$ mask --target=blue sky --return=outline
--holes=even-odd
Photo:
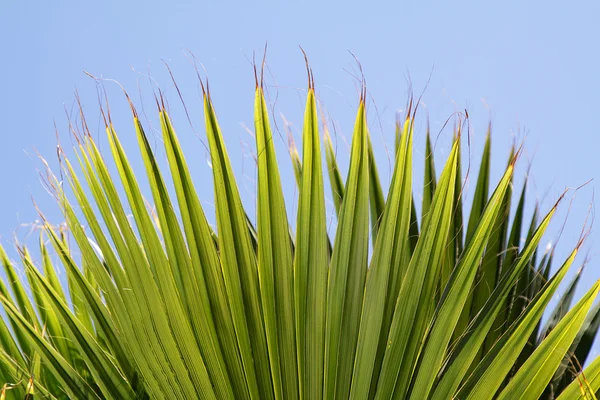
[[[453,112],[468,109],[471,120],[470,140],[473,169],[477,166],[488,120],[493,122],[493,179],[497,179],[505,166],[511,143],[525,140],[525,151],[519,167],[521,174],[532,164],[528,194],[529,212],[537,198],[546,211],[566,187],[576,187],[599,175],[597,114],[600,107],[599,55],[598,49],[600,4],[594,1],[556,2],[431,2],[318,2],[226,4],[222,2],[95,2],[56,1],[33,4],[8,0],[0,6],[0,37],[3,61],[0,65],[3,123],[0,150],[0,241],[9,247],[14,233],[21,241],[34,239],[27,233],[37,218],[31,197],[56,224],[62,220],[50,197],[39,184],[37,151],[55,165],[55,122],[64,145],[69,142],[66,113],[73,113],[75,89],[79,92],[95,135],[103,135],[97,112],[97,84],[82,71],[119,81],[146,112],[144,120],[151,128],[155,120],[150,75],[166,94],[177,129],[187,150],[206,207],[210,210],[212,193],[211,175],[203,145],[202,115],[195,72],[185,52],[191,51],[208,73],[218,115],[246,203],[252,207],[253,180],[252,159],[247,147],[253,143],[244,126],[252,127],[253,78],[250,60],[254,51],[260,54],[268,42],[268,94],[282,137],[277,143],[288,196],[293,199],[294,189],[280,113],[290,122],[297,138],[301,123],[306,76],[299,44],[307,51],[316,79],[317,93],[336,128],[339,155],[344,160],[358,100],[355,62],[349,51],[362,63],[371,99],[368,109],[369,123],[383,179],[389,179],[388,147],[393,146],[393,124],[396,111],[405,107],[409,81],[417,95],[426,87],[422,117],[429,112],[433,134],[439,135],[435,150],[438,172],[449,149],[451,131],[440,129]],[[556,241],[570,208],[556,255],[562,260],[577,241],[598,181],[592,181],[563,205],[545,242]],[[135,144],[129,112],[116,84],[104,80],[116,126],[136,163]],[[593,230],[585,249],[592,256],[581,290],[600,277],[597,234]],[[189,125],[162,59],[170,65],[183,94],[193,122]],[[423,129],[418,131],[415,180],[422,176]]]

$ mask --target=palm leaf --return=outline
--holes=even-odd
[[[406,118],[396,123],[394,165],[389,188],[383,187],[367,123],[367,92],[363,85],[354,126],[347,174],[342,174],[332,140],[324,124],[322,153],[314,79],[310,67],[300,153],[290,137],[289,150],[299,199],[295,221],[288,217],[285,177],[277,159],[263,77],[256,76],[254,123],[257,171],[256,210],[245,209],[208,88],[202,81],[203,103],[214,190],[216,228],[204,211],[195,182],[161,94],[157,101],[162,149],[155,149],[128,95],[142,166],[139,170],[125,150],[106,106],[101,108],[108,141],[107,153],[91,135],[81,105],[77,124],[71,124],[74,146],[72,154],[59,146],[60,179],[48,169],[43,181],[57,202],[66,222],[56,229],[40,211],[39,264],[32,246],[16,243],[17,263],[0,246],[0,260],[6,277],[0,280],[0,398],[201,399],[389,399],[594,398],[600,387],[600,362],[588,359],[600,324],[600,306],[592,307],[600,281],[571,309],[581,272],[576,275],[543,327],[540,321],[581,246],[581,242],[553,275],[554,247],[543,253],[538,249],[559,202],[539,222],[537,205],[525,233],[525,184],[513,211],[514,150],[497,186],[491,185],[491,137],[489,127],[471,203],[464,204],[461,168],[461,120],[455,125],[453,144],[440,176],[435,171],[432,140],[427,126],[421,214],[417,214],[413,191],[413,141],[418,105],[409,100]],[[335,216],[326,211],[324,174],[328,175]],[[328,237],[328,219],[334,233]]]

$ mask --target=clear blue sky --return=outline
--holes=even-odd
[[[432,77],[423,99],[431,119],[432,130],[436,135],[452,112],[467,108],[471,117],[471,149],[473,165],[478,164],[488,119],[493,123],[493,179],[497,179],[506,162],[511,142],[526,139],[521,174],[532,160],[532,184],[528,192],[529,213],[536,198],[546,211],[566,187],[575,187],[598,175],[600,168],[597,114],[600,107],[599,3],[595,1],[553,2],[534,1],[478,2],[386,2],[294,2],[282,3],[245,2],[235,5],[225,2],[135,2],[113,1],[91,2],[21,2],[3,1],[0,10],[2,135],[0,147],[0,240],[9,247],[14,233],[23,241],[37,217],[31,200],[32,196],[55,224],[61,220],[48,194],[41,187],[36,169],[40,167],[35,150],[53,161],[56,143],[54,125],[55,120],[64,144],[69,142],[65,113],[73,110],[75,89],[79,91],[95,134],[103,134],[97,112],[96,85],[83,71],[120,81],[141,107],[140,90],[151,125],[156,119],[148,73],[155,78],[169,99],[175,124],[186,146],[206,208],[210,208],[212,186],[204,149],[189,125],[161,59],[169,63],[182,90],[196,130],[203,139],[202,117],[195,73],[183,50],[189,49],[207,69],[217,111],[247,204],[252,207],[253,178],[252,161],[245,146],[254,144],[242,125],[252,126],[253,79],[250,58],[268,42],[269,94],[281,129],[280,112],[292,123],[294,134],[299,135],[306,78],[299,44],[307,51],[316,77],[318,95],[336,123],[339,154],[343,159],[358,100],[355,79],[356,66],[349,50],[361,61],[373,100],[369,107],[369,120],[383,178],[387,180],[389,167],[385,146],[392,146],[394,113],[405,105],[409,78],[418,94]],[[594,181],[576,194],[556,255],[561,260],[577,240],[598,181]],[[106,82],[115,121],[127,148],[135,149],[129,114],[115,84]],[[600,260],[597,256],[598,235],[593,231],[586,248],[592,257],[581,290],[600,277]],[[279,159],[287,176],[285,192],[293,198],[294,186],[283,140],[278,140]],[[441,133],[435,151],[438,173],[450,142],[450,130]],[[545,242],[556,240],[570,204],[565,202]],[[422,175],[423,130],[416,141],[416,180]]]

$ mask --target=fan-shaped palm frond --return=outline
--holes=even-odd
[[[75,256],[63,233],[46,222],[40,241],[41,270],[25,247],[17,246],[26,280],[20,280],[16,265],[0,247],[0,258],[8,279],[0,284],[0,299],[6,315],[0,321],[0,398],[132,399],[136,398],[209,399],[482,399],[593,398],[600,385],[600,360],[594,360],[581,372],[600,322],[600,307],[591,307],[599,288],[598,282],[571,308],[579,273],[567,289],[545,327],[540,326],[541,319],[578,252],[579,245],[551,276],[553,252],[541,254],[538,247],[557,206],[524,220],[525,186],[520,192],[515,211],[511,212],[514,166],[519,156],[513,152],[498,184],[490,186],[491,145],[488,133],[469,216],[463,216],[460,123],[441,175],[436,174],[431,143],[427,136],[422,214],[417,216],[412,183],[415,106],[409,106],[406,118],[398,123],[392,180],[384,197],[366,119],[365,94],[361,95],[352,137],[349,168],[344,178],[328,134],[322,143],[314,84],[310,76],[303,127],[301,156],[295,148],[290,151],[299,192],[298,215],[288,216],[262,84],[256,83],[254,118],[258,177],[256,210],[244,209],[210,94],[204,91],[204,113],[212,166],[216,212],[216,230],[209,224],[168,112],[161,104],[159,116],[168,169],[161,169],[133,105],[133,122],[146,172],[137,170],[130,163],[113,125],[107,120],[106,131],[117,173],[110,173],[107,158],[86,131],[78,137],[73,157],[63,159],[64,182],[51,178],[69,233],[80,256]],[[338,222],[331,239],[327,232],[324,175],[328,175]],[[148,210],[138,179],[148,180],[154,209]],[[67,277],[68,291],[64,291],[57,271]],[[256,213],[256,227],[248,216]],[[321,170],[324,156],[328,171]]]

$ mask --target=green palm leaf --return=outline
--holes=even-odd
[[[278,160],[263,78],[256,76],[254,99],[257,179],[255,211],[244,206],[207,85],[201,82],[216,215],[206,215],[195,182],[161,94],[157,101],[162,149],[154,149],[131,99],[127,95],[143,168],[137,167],[125,150],[108,112],[102,109],[108,141],[107,153],[91,136],[82,109],[73,130],[74,150],[59,149],[61,174],[45,174],[46,183],[61,209],[65,223],[57,229],[39,212],[44,223],[36,246],[15,243],[19,261],[14,263],[0,246],[3,274],[0,287],[0,398],[103,399],[396,399],[593,399],[600,388],[600,359],[588,360],[600,323],[600,306],[592,307],[600,282],[575,303],[575,292],[581,268],[542,327],[540,321],[581,247],[581,242],[553,275],[554,250],[538,251],[559,202],[541,218],[536,204],[527,233],[522,231],[529,208],[525,200],[526,184],[513,202],[513,181],[517,181],[514,150],[499,182],[492,184],[491,135],[488,131],[468,216],[463,214],[463,190],[469,180],[461,175],[462,120],[457,121],[452,144],[440,176],[436,175],[429,126],[425,133],[423,196],[419,214],[413,196],[414,142],[418,105],[409,99],[406,118],[396,124],[394,165],[389,188],[382,185],[367,122],[369,105],[363,83],[352,137],[347,174],[342,174],[337,154],[326,126],[321,139],[317,109],[318,98],[310,66],[300,153],[290,138],[289,148],[294,178],[286,176]],[[297,215],[289,217],[286,187],[297,184]],[[335,216],[326,212],[325,193],[330,188]]]

